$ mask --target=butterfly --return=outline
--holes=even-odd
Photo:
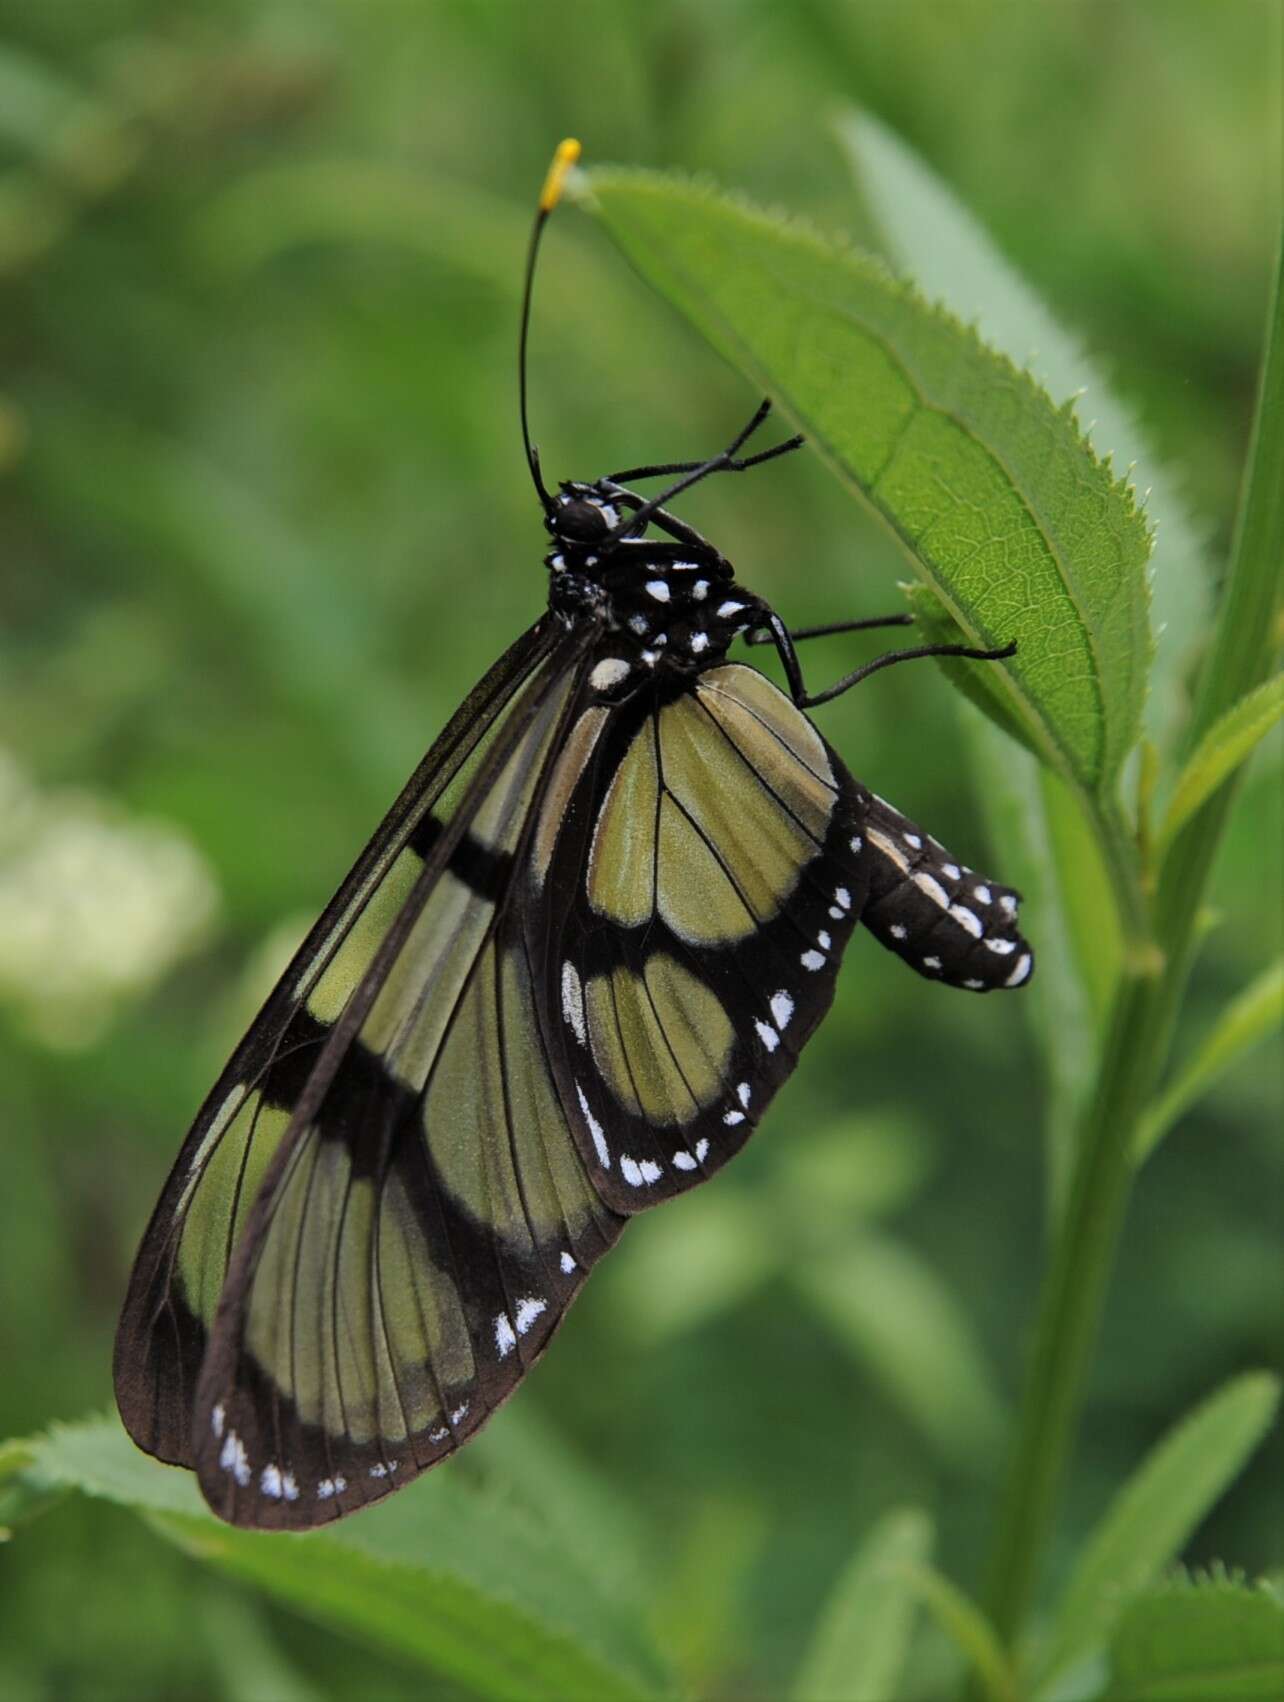
[[[794,644],[805,636],[905,622],[905,615],[792,633],[769,605],[737,582],[730,561],[668,506],[699,480],[760,465],[799,447],[801,437],[743,456],[770,409],[766,402],[727,448],[704,462],[649,465],[547,491],[526,419],[526,347],[538,237],[579,147],[561,147],[541,196],[527,259],[519,358],[523,441],[550,540],[548,608],[483,677],[441,734],[297,953],[202,1106],[150,1220],[133,1270],[115,1347],[115,1397],[128,1432],[147,1453],[194,1470],[212,1510],[237,1525],[296,1530],[318,1526],[378,1500],[467,1443],[540,1356],[590,1272],[635,1214],[708,1180],[744,1145],[830,1004],[840,959],[858,923],[925,977],[980,992],[1028,982],[1034,959],[1017,926],[1017,893],[974,872],[853,777],[805,713],[879,668],[941,647],[890,653],[809,696]],[[737,638],[776,646],[789,690],[727,653]],[[654,498],[632,487],[657,476],[671,482]],[[947,653],[984,660],[1007,654],[950,646]]]

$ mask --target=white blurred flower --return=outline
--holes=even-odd
[[[174,826],[130,816],[108,800],[87,791],[63,789],[43,793],[33,786],[9,754],[0,749],[0,999],[14,1007],[26,1027],[48,1046],[69,1049],[86,1047],[98,1040],[122,1005],[143,995],[207,936],[218,906],[218,889],[208,864],[188,839]]]

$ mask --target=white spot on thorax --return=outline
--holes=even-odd
[[[648,594],[657,601],[663,603],[669,602],[671,593],[667,581],[656,579],[646,582],[645,588]]]
[[[863,848],[863,840],[861,834],[855,834],[850,841],[850,848],[854,853],[859,854]]]
[[[794,999],[786,992],[782,990],[775,993],[770,1000],[770,1008],[777,1027],[782,1030],[788,1025],[794,1010]]]
[[[709,644],[709,639],[707,634],[703,632],[694,632],[690,638],[689,647],[693,653],[700,653],[707,649]]]
[[[692,596],[694,600],[702,601],[707,597],[709,586],[709,581],[702,579],[697,581],[692,588]]]

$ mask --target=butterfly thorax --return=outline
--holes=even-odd
[[[655,675],[694,675],[721,661],[734,638],[761,623],[763,606],[758,598],[736,585],[732,565],[708,544],[647,537],[645,524],[617,535],[629,512],[617,487],[564,484],[558,505],[547,522],[554,543],[544,561],[550,572],[549,609],[570,629],[591,623],[600,633],[591,683],[601,695],[618,700]]]

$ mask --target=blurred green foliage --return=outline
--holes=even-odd
[[[869,232],[828,112],[858,102],[920,148],[1104,366],[1180,479],[1215,563],[1224,561],[1249,420],[1276,207],[1271,7],[1170,0],[1060,4],[603,0],[554,8],[476,1],[0,0],[0,867],[24,871],[11,939],[0,943],[0,1436],[107,1405],[111,1334],[135,1242],[192,1111],[288,949],[466,687],[542,604],[541,531],[519,456],[513,368],[522,243],[549,147],[575,132],[592,158],[709,171],[833,228]],[[686,1688],[718,1695],[782,1695],[825,1596],[876,1519],[903,1502],[931,1508],[944,1568],[975,1582],[1041,1249],[1040,1076],[1018,1001],[971,1002],[917,982],[866,941],[853,947],[834,1012],[759,1136],[728,1177],[632,1228],[519,1401],[471,1451],[502,1495],[506,1460],[536,1420],[610,1487],[663,1566],[660,1641]],[[1184,1120],[1147,1166],[1122,1251],[1056,1571],[1142,1453],[1200,1396],[1240,1368],[1279,1362],[1279,1054],[1255,1056]],[[67,1499],[0,1552],[0,1696],[419,1697],[423,1673],[292,1615],[176,1552],[117,1506]],[[634,277],[587,221],[568,211],[550,233],[536,307],[532,385],[536,432],[556,476],[716,447],[754,399]],[[895,608],[900,558],[816,464],[806,456],[692,495],[689,511],[792,622]],[[858,774],[978,861],[983,853],[948,686],[933,670],[903,669],[824,710],[821,724]],[[1216,877],[1216,906],[1178,1058],[1280,942],[1279,738],[1257,757]],[[1189,1543],[1192,1564],[1225,1555],[1253,1574],[1281,1564],[1278,1436]],[[101,939],[43,921],[58,870],[109,919]],[[164,860],[144,961],[129,870],[143,854]],[[924,1631],[913,1658],[919,1694],[937,1696],[945,1643]],[[833,606],[856,561],[868,592],[860,610]],[[851,655],[839,639],[810,661],[822,678]]]

